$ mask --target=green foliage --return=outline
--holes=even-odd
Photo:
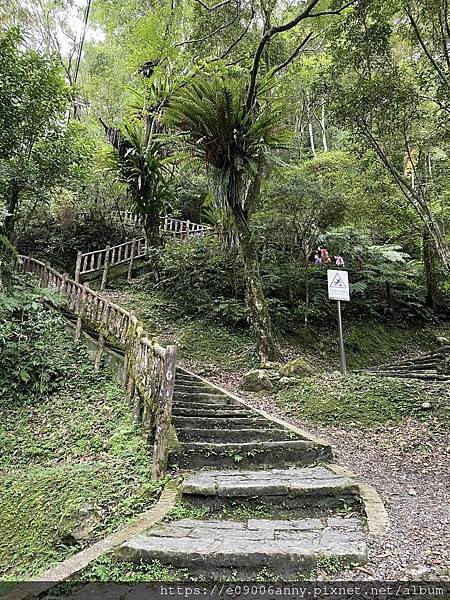
[[[92,359],[82,345],[73,341],[61,318],[43,307],[37,293],[15,290],[13,295],[1,297],[0,337],[2,346],[0,376],[0,483],[1,487],[0,560],[4,576],[24,578],[36,573],[122,526],[135,516],[152,505],[161,483],[150,482],[151,461],[148,447],[132,423],[132,416],[123,391],[105,370],[98,374],[94,373]],[[86,508],[95,515],[95,522],[87,537],[76,544],[70,534]]]
[[[48,310],[44,309],[41,302],[42,294],[17,288],[12,292],[2,292],[0,296],[0,398],[7,398],[13,403],[24,400],[31,394],[36,398],[42,398],[58,389],[61,384],[66,381],[78,358],[77,349],[66,345],[64,332],[54,336],[54,319]],[[51,352],[48,352],[49,340],[52,336]]]
[[[165,146],[161,140],[151,136],[146,140],[146,129],[140,122],[125,122],[122,127],[119,136],[120,141],[115,149],[116,168],[131,191],[134,211],[138,214],[145,215],[159,214],[170,198],[170,193],[164,167],[168,161],[165,155]]]
[[[14,269],[14,264],[18,256],[17,250],[15,247],[5,235],[0,234],[0,291],[10,283]]]
[[[274,110],[262,110],[255,114],[248,112],[245,107],[246,89],[240,80],[226,79],[214,75],[206,79],[195,82],[182,94],[174,97],[171,101],[168,113],[168,122],[178,127],[192,154],[207,164],[221,172],[244,171],[253,165],[265,147],[266,148],[280,145],[275,135],[275,128],[280,125],[280,115]]]
[[[16,28],[2,33],[0,40],[0,69],[2,84],[0,91],[0,156],[8,159],[19,155],[24,156],[31,151],[36,142],[50,141],[57,131],[57,119],[66,105],[68,98],[68,92],[56,61],[45,57],[33,51],[23,51],[21,34]]]
[[[161,275],[161,279],[158,286],[168,293],[174,294],[192,314],[203,313],[206,309],[210,319],[221,321],[230,325],[246,325],[248,314],[243,302],[244,293],[242,264],[236,254],[231,252],[227,255],[222,250],[216,239],[210,237],[200,241],[194,240],[190,243],[180,244],[175,243],[166,245],[165,250],[161,257],[159,266]]]
[[[345,227],[325,234],[321,239],[329,249],[331,254],[341,254],[345,259],[351,285],[351,302],[346,309],[349,314],[360,315],[364,314],[366,318],[381,318],[396,320],[425,320],[433,318],[431,312],[426,308],[424,289],[417,281],[417,266],[398,245],[372,244],[367,236],[353,228]]]
[[[385,378],[353,374],[343,379],[337,372],[324,376],[323,374],[302,379],[298,384],[278,393],[274,400],[289,414],[299,418],[342,427],[352,427],[371,428],[386,423],[399,421],[408,416],[427,421],[431,425],[448,427],[448,409],[445,398],[445,384],[434,384],[435,389],[430,389],[429,383],[413,380]],[[431,402],[432,410],[421,408],[425,401]]]
[[[80,581],[98,581],[109,582],[113,581],[138,583],[151,581],[166,582],[183,580],[183,575],[187,577],[185,572],[181,570],[174,571],[158,561],[153,561],[149,563],[143,561],[139,562],[119,561],[109,554],[106,554],[92,562],[81,574],[77,579]],[[63,590],[65,586],[61,586]]]
[[[29,255],[49,263],[62,272],[73,273],[78,250],[89,251],[103,249],[108,245],[115,245],[121,243],[124,237],[124,231],[118,219],[111,218],[111,212],[116,209],[109,204],[104,204],[101,196],[98,202],[85,205],[86,211],[80,211],[73,205],[71,196],[65,198],[62,193],[57,202],[53,202],[52,207],[42,206],[34,212],[33,218],[28,221],[26,229],[18,231],[17,242],[25,255]]]
[[[6,215],[1,220],[9,236],[13,230],[16,211],[23,194],[31,193],[39,199],[38,190],[45,190],[54,186],[64,178],[66,149],[67,143],[63,140],[66,133],[63,123],[64,111],[67,107],[70,95],[57,60],[23,48],[23,41],[18,29],[10,29],[0,35],[0,79],[3,83],[0,87],[0,195],[5,201]]]
[[[262,239],[271,240],[262,254],[261,272],[265,291],[273,318],[279,330],[289,332],[304,327],[305,318],[310,325],[325,325],[335,319],[335,305],[327,299],[326,268],[312,264],[312,254],[319,243],[327,246],[331,255],[344,255],[350,279],[352,301],[345,306],[344,312],[352,317],[396,322],[432,319],[432,313],[425,307],[425,291],[418,278],[417,265],[397,245],[373,244],[366,235],[351,227],[345,227],[321,233],[321,213],[326,221],[340,216],[327,213],[327,204],[315,209],[316,196],[311,195],[290,212],[288,207],[284,213],[284,205],[296,207],[295,199],[278,202],[279,210],[272,209],[258,215],[258,229]],[[234,251],[227,252],[212,236],[203,240],[180,244],[167,244],[161,256],[158,288],[171,295],[183,311],[193,316],[201,315],[212,321],[219,321],[231,326],[248,328],[248,312],[245,302],[242,260]],[[155,288],[151,276],[143,286],[150,291]],[[331,207],[340,205],[332,202]],[[276,196],[272,202],[277,205]]]

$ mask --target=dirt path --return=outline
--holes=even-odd
[[[241,391],[239,387],[239,376],[226,374],[214,380],[220,385],[240,395],[252,404],[322,437],[334,446],[336,462],[347,467],[376,488],[383,500],[391,520],[391,526],[387,534],[370,541],[370,558],[366,571],[351,572],[352,578],[395,579],[450,578],[449,548],[450,544],[450,438],[445,432],[431,432],[424,423],[409,419],[398,425],[379,427],[369,430],[347,429],[319,425],[294,419],[278,407],[274,407],[271,397]]]

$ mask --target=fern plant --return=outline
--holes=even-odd
[[[265,173],[266,159],[269,150],[284,146],[286,138],[282,131],[280,115],[273,103],[270,108],[261,104],[248,111],[246,104],[247,91],[243,82],[216,76],[194,82],[181,93],[173,96],[166,114],[169,125],[178,129],[180,138],[192,155],[206,165],[214,198],[215,205],[219,210],[222,226],[227,225],[237,238],[245,267],[247,298],[256,335],[258,353],[262,361],[276,358],[277,352],[273,338],[270,319],[262,287],[258,254],[255,239],[249,224],[250,218],[259,200],[261,184]]]

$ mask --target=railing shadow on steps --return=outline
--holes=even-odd
[[[77,284],[80,280],[80,276],[96,272],[103,271],[100,291],[103,291],[106,285],[107,276],[109,267],[115,266],[120,264],[129,263],[127,280],[131,283],[133,265],[134,261],[147,256],[147,243],[144,237],[133,239],[117,245],[98,250],[84,253],[78,250],[74,277]],[[193,238],[202,238],[213,230],[210,226],[167,217],[161,217],[161,232],[182,241]],[[120,213],[125,223],[140,225],[139,216],[128,211]]]
[[[19,256],[18,271],[34,277],[42,287],[47,287],[56,291],[67,298],[67,309],[76,316],[75,339],[80,340],[83,324],[95,330],[98,334],[98,342],[94,369],[99,372],[106,341],[111,340],[124,351],[124,372],[123,383],[126,387],[128,402],[133,411],[133,417],[136,423],[141,425],[146,441],[153,444],[152,479],[160,479],[164,474],[167,462],[168,448],[171,435],[171,423],[172,403],[176,369],[176,346],[162,347],[157,340],[145,332],[142,324],[136,317],[133,311],[127,311],[88,287],[70,279],[44,263],[31,257]]]

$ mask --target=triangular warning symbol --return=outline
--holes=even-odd
[[[338,273],[337,273],[332,280],[330,284],[330,287],[341,288],[346,288],[346,286],[341,277]]]

